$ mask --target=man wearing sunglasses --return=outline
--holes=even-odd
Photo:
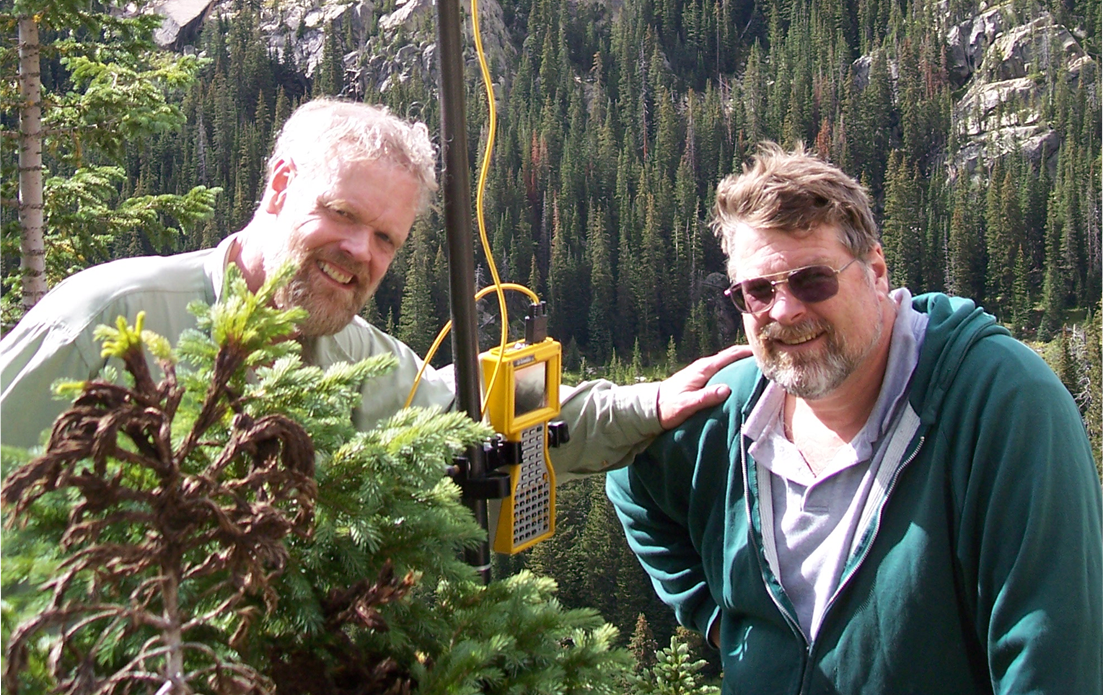
[[[850,176],[798,148],[791,153],[767,144],[742,175],[727,177],[718,187],[714,226],[728,257],[729,296],[740,313],[756,359],[724,368],[713,381],[732,388],[728,400],[657,439],[630,467],[607,475],[607,488],[633,549],[681,623],[704,633],[722,655],[726,693],[1102,693],[1103,685],[1103,502],[1089,443],[1075,402],[1041,359],[967,299],[893,290],[866,193]]]

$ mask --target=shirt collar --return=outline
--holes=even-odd
[[[210,280],[213,290],[213,301],[218,301],[223,293],[226,268],[234,254],[238,253],[240,249],[239,232],[230,235],[220,242],[204,263],[204,270]]]

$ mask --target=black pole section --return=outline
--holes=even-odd
[[[463,20],[457,0],[438,0],[438,46],[440,57],[440,91],[441,95],[444,211],[449,257],[453,352],[458,408],[477,421],[481,419],[478,355],[474,293],[474,262],[469,168],[466,135],[461,27]],[[465,552],[465,560],[479,571],[485,584],[490,580],[489,546],[484,541],[479,547]],[[467,452],[466,478],[479,479],[485,475],[485,456],[481,447],[470,447]],[[465,496],[464,503],[472,509],[477,521],[484,529],[488,528],[487,504],[485,499]]]

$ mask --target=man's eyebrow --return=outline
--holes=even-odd
[[[351,215],[359,221],[362,217],[362,211],[351,201],[343,198],[335,197],[330,197],[324,193],[318,196],[318,204],[323,207],[330,209],[338,209]]]

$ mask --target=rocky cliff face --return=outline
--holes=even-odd
[[[275,4],[262,3],[259,8],[261,32],[272,51],[281,56],[290,53],[291,61],[309,78],[321,59],[326,32],[330,29],[361,38],[360,45],[343,56],[349,97],[383,92],[418,72],[430,84],[436,84],[438,73],[436,53],[436,0],[399,0],[394,11],[384,13],[378,0],[285,0]],[[233,16],[233,0],[161,0],[152,8],[166,19],[156,39],[163,47],[182,49],[196,38],[200,25],[210,16]],[[482,41],[488,60],[508,63],[516,53],[504,26],[501,7],[496,0],[481,0],[478,4]],[[466,12],[466,46],[472,46],[469,1],[459,4]],[[467,59],[475,61],[474,48],[467,50]]]
[[[1091,81],[1098,68],[1067,28],[1055,23],[1051,14],[1044,11],[1030,18],[1018,18],[1011,4],[1001,4],[948,29],[947,38],[950,76],[954,83],[965,90],[954,106],[953,123],[960,147],[951,165],[956,171],[971,175],[983,160],[1019,151],[1023,152],[1033,161],[1044,161],[1052,168],[1059,143],[1058,135],[1044,118],[1044,104],[1061,80],[1075,86],[1086,72]]]

